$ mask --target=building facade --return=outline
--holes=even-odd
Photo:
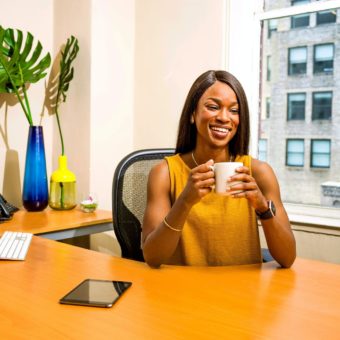
[[[339,206],[340,170],[340,19],[340,9],[333,9],[324,11],[305,13],[263,21],[262,41],[261,104],[260,136],[259,145],[259,158],[267,161],[274,169],[280,184],[283,201],[287,202],[318,205]],[[265,10],[269,10],[302,5],[314,1],[265,0]]]

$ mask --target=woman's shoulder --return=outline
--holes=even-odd
[[[149,175],[149,177],[160,176],[164,177],[162,176],[168,175],[168,164],[166,159],[164,159],[154,165],[151,169]]]
[[[267,171],[272,169],[270,165],[266,162],[255,158],[251,158],[251,164],[253,171]]]
[[[272,167],[267,162],[259,160],[255,158],[252,158],[251,163],[252,169],[252,173],[255,179],[258,180],[267,180],[269,181],[276,180],[276,176]]]

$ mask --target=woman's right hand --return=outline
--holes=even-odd
[[[187,183],[181,195],[183,200],[184,200],[189,204],[193,205],[197,203],[206,195],[212,191],[212,187],[215,183],[214,173],[211,168],[215,162],[212,160],[210,160],[205,163],[198,166],[192,169],[190,173],[188,178]]]

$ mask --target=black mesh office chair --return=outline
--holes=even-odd
[[[112,193],[112,208],[113,214],[114,230],[122,252],[122,257],[142,261],[144,260],[141,248],[141,225],[146,204],[146,197],[148,174],[152,167],[166,156],[174,155],[174,149],[150,149],[133,152],[120,161],[114,173]]]
[[[131,153],[121,160],[116,169],[114,174],[112,192],[112,205],[114,229],[116,236],[121,248],[123,258],[126,258],[140,261],[144,261],[141,246],[141,225],[146,204],[146,198],[148,174],[152,167],[166,156],[174,155],[174,149],[151,149],[136,151]],[[272,258],[267,248],[262,250],[264,262],[272,261]]]

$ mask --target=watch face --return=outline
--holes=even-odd
[[[268,210],[262,213],[260,213],[256,212],[257,216],[261,219],[263,220],[273,218],[276,214],[276,209],[274,204],[270,199],[268,202]]]
[[[269,207],[272,212],[273,216],[277,215],[276,214],[276,208],[273,202],[274,201],[269,201]]]

